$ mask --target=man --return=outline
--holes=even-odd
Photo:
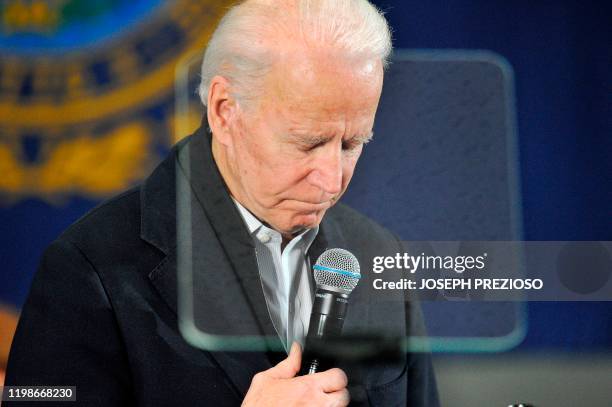
[[[399,250],[399,243],[390,233],[337,202],[348,185],[364,144],[369,140],[382,87],[383,69],[391,48],[389,31],[383,16],[365,0],[249,1],[230,10],[213,35],[203,59],[200,94],[208,112],[200,130],[174,148],[169,156],[141,186],[100,205],[66,231],[47,250],[22,313],[9,361],[6,385],[68,385],[77,387],[77,404],[109,406],[124,405],[158,406],[167,405],[255,406],[330,405],[394,405],[438,405],[429,359],[426,354],[413,354],[400,363],[368,368],[359,375],[337,368],[307,376],[296,377],[301,361],[300,343],[304,342],[314,290],[308,268],[325,247],[344,247],[363,259],[378,251]],[[181,215],[179,202],[185,197],[191,205],[189,220],[194,271],[199,277],[194,297],[208,321],[237,330],[251,324],[261,327],[260,335],[275,335],[290,352],[279,364],[272,353],[202,351],[188,344],[179,332],[177,312],[177,258],[185,243],[175,229]],[[385,314],[370,308],[366,280],[363,289],[356,288],[345,327],[410,332],[417,323],[399,300]],[[221,297],[233,298],[227,305]]]

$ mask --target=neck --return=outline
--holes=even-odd
[[[227,157],[226,153],[224,149],[217,141],[215,137],[211,135],[211,148],[213,159],[220,173],[223,180],[230,191],[231,195],[234,196],[236,195],[233,193],[231,183],[229,177],[229,172],[227,168]]]
[[[234,179],[232,175],[232,171],[229,167],[229,160],[227,154],[226,147],[219,143],[214,136],[212,136],[211,147],[213,159],[220,173],[223,180],[229,191],[230,195],[246,208],[253,213],[253,211],[244,204],[244,200],[239,192]]]

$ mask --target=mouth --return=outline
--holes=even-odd
[[[335,200],[334,199],[322,202],[315,202],[317,203],[302,201],[297,201],[300,208],[299,212],[317,212],[328,209],[335,204]]]

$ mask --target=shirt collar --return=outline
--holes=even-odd
[[[263,226],[263,223],[257,218],[248,210],[235,199],[232,197],[233,201],[237,207],[246,225],[248,230],[251,235],[256,232],[259,228]]]
[[[251,236],[260,239],[262,233],[268,233],[277,238],[280,244],[281,234],[265,225],[247,209],[232,197],[232,199],[238,209],[240,214],[244,221]],[[292,239],[292,241],[296,239],[303,241],[304,247],[304,252],[306,252],[318,234],[319,226],[303,231]]]

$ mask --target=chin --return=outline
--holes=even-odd
[[[306,214],[301,214],[296,216],[293,220],[290,230],[295,231],[306,229],[310,229],[318,226],[322,219],[325,211],[321,211],[319,212],[314,212]]]

